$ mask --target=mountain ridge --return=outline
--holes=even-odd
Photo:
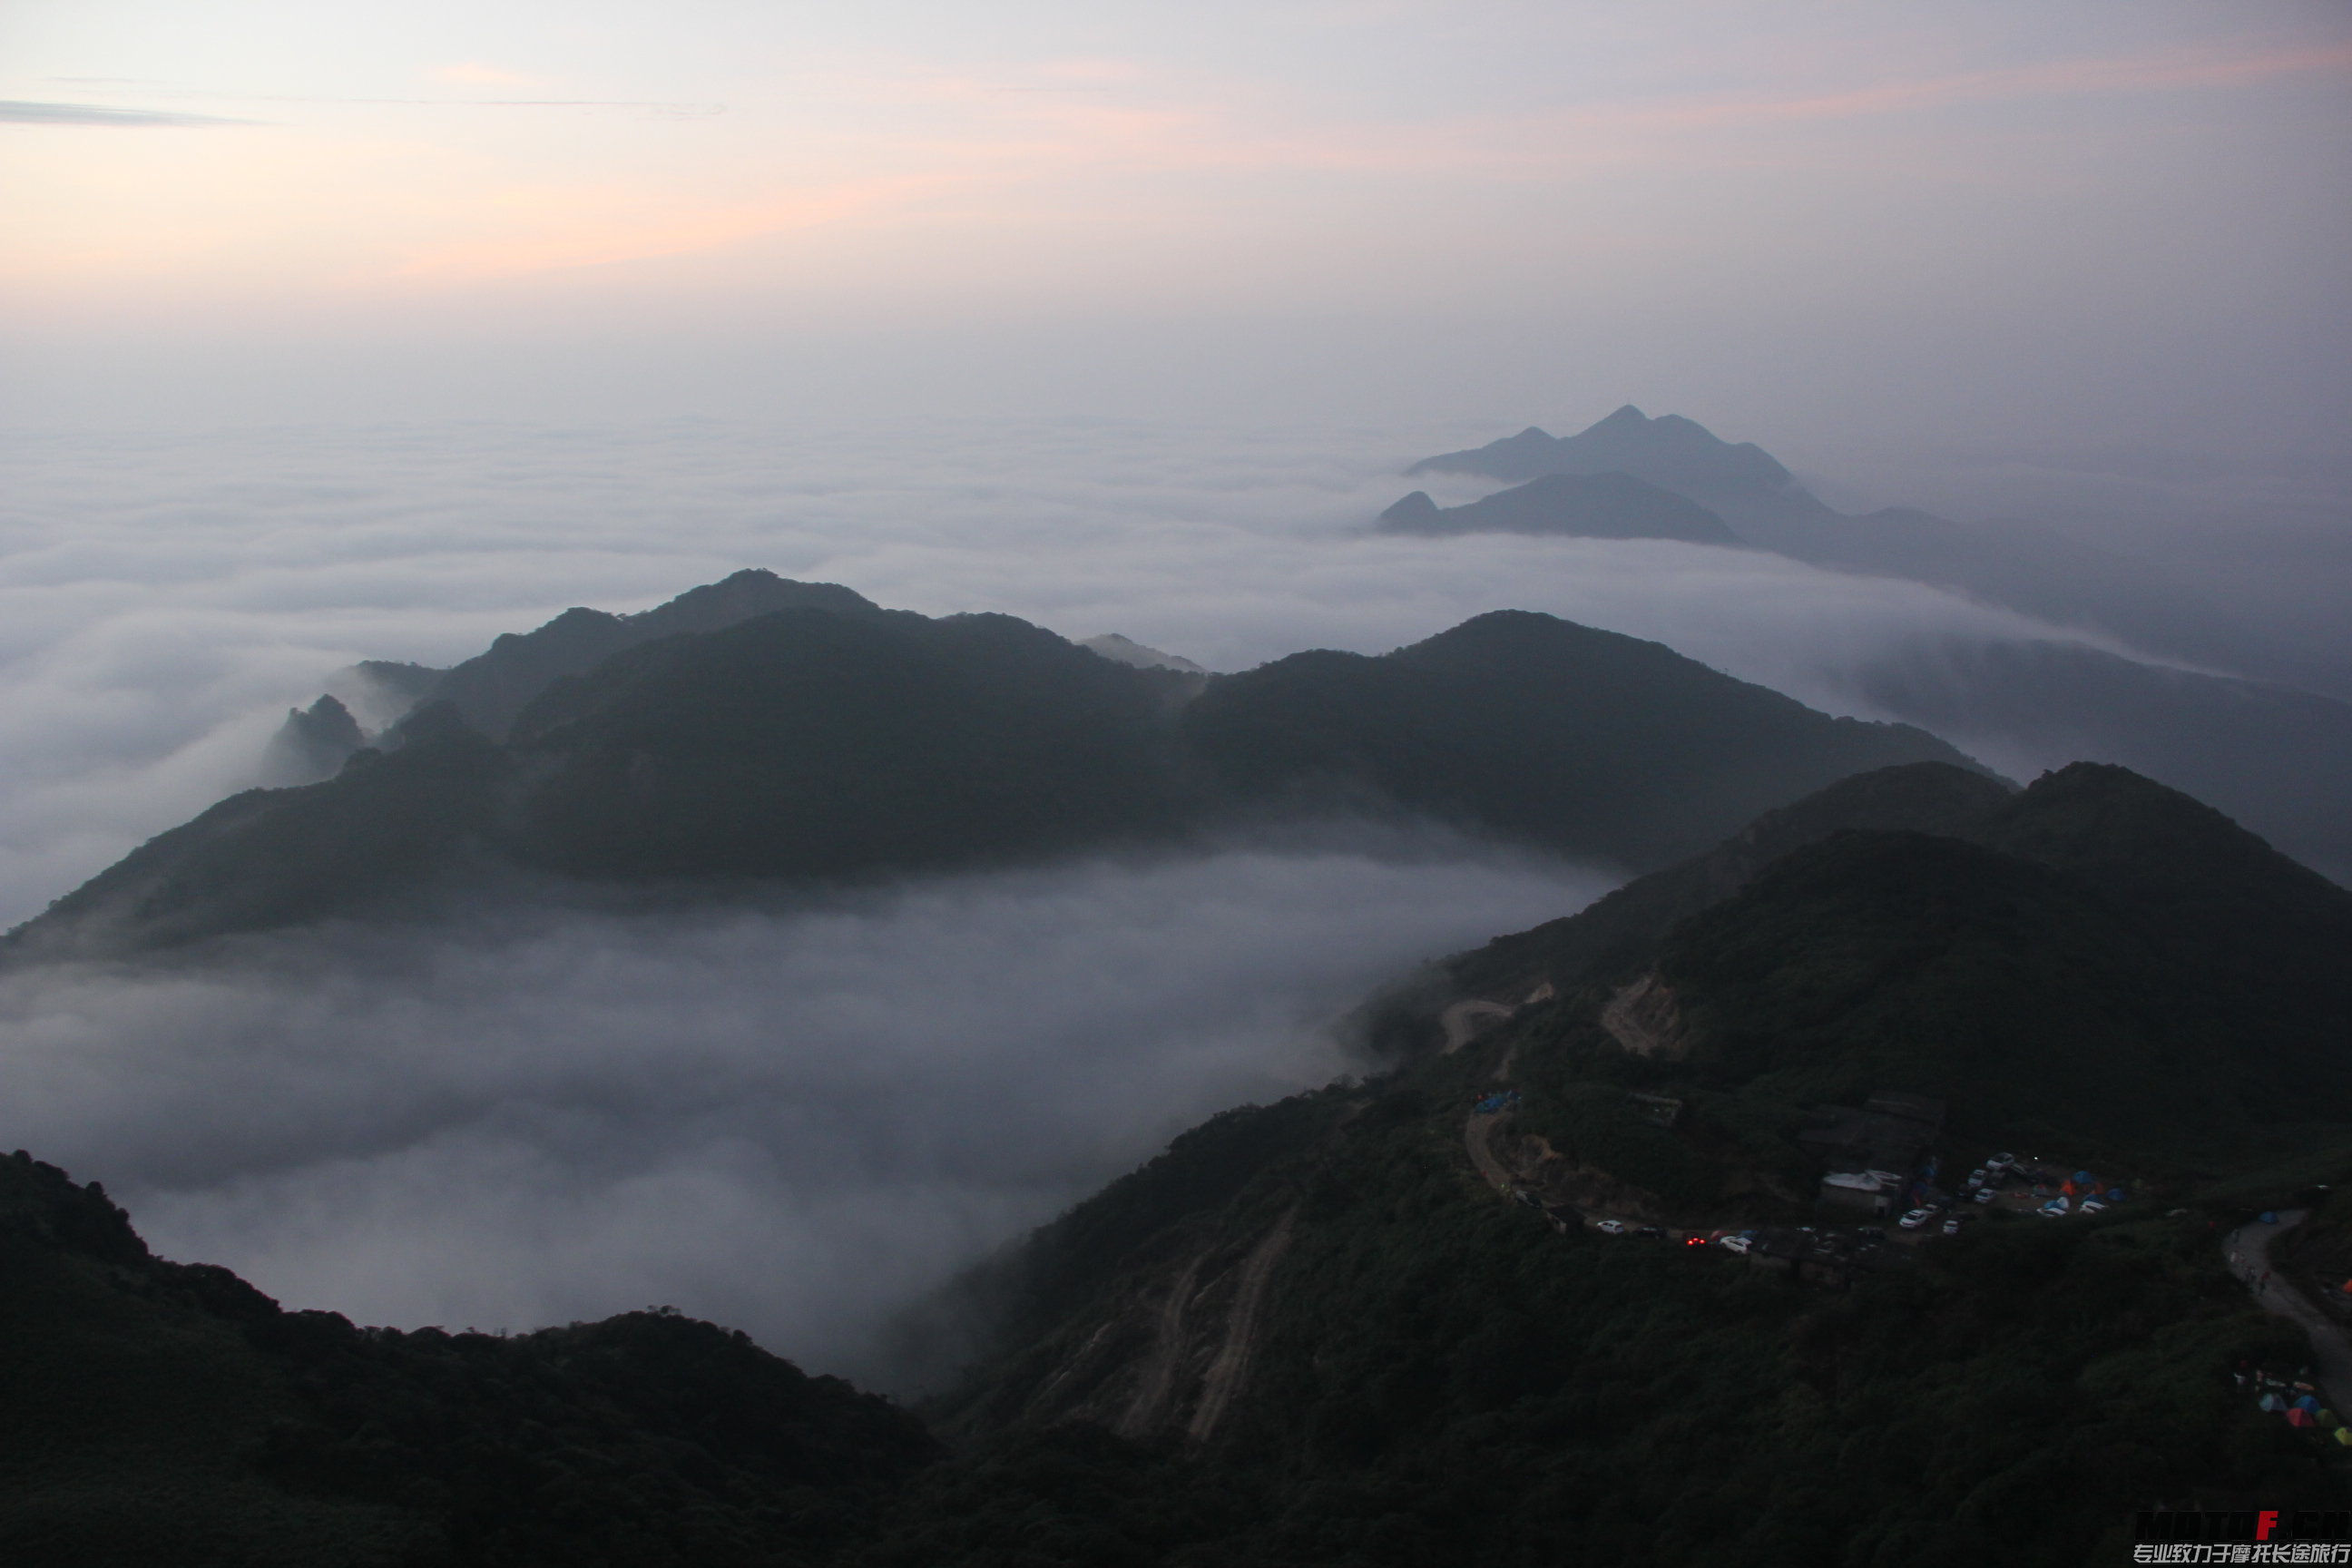
[[[635,644],[545,687],[512,713],[505,742],[482,733],[455,701],[436,696],[397,725],[389,752],[362,751],[334,779],[291,790],[246,792],[150,842],[8,936],[13,952],[123,951],[356,913],[466,862],[622,883],[853,879],[1015,864],[1305,816],[1414,816],[1584,858],[1643,866],[1686,853],[1764,808],[1853,772],[1903,760],[1968,760],[1924,731],[1824,715],[1650,643],[1521,612],[1496,612],[1384,656],[1309,651],[1231,677],[1132,668],[1007,616],[926,616],[856,605],[809,605]]]

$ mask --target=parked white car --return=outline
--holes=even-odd
[[[1908,1230],[1919,1230],[1933,1218],[1937,1210],[1923,1207],[1907,1212],[1898,1222],[1900,1227]]]
[[[1603,1235],[1617,1236],[1626,1234],[1628,1228],[1623,1223],[1612,1219],[1604,1219],[1595,1223],[1594,1229]]]
[[[1719,1238],[1714,1245],[1727,1252],[1738,1255],[1746,1255],[1751,1251],[1753,1244],[1748,1238],[1736,1234]]]

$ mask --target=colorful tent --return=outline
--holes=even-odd
[[[2298,1406],[2288,1410],[2286,1418],[2289,1424],[2294,1426],[2306,1428],[2315,1426],[2315,1422],[2309,1412]]]
[[[2265,1393],[2258,1402],[2258,1408],[2267,1413],[2276,1413],[2284,1407],[2284,1403],[2277,1393]]]

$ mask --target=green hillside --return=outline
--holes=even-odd
[[[1840,784],[1579,916],[1455,960],[1434,976],[1552,987],[1465,1050],[1438,1054],[1433,1030],[1387,1079],[1217,1119],[971,1281],[1003,1326],[991,1353],[931,1413],[992,1466],[986,1489],[953,1468],[924,1482],[937,1511],[874,1560],[901,1563],[1004,1548],[1028,1519],[1056,1516],[1063,1561],[1277,1563],[2118,1562],[2133,1510],[2151,1507],[2346,1507],[2352,1489],[2336,1449],[2255,1414],[2231,1369],[2308,1362],[2301,1335],[2256,1311],[2221,1267],[2218,1236],[2273,1194],[2282,1150],[2300,1149],[2294,1183],[2352,1178],[2343,952],[2352,950],[2352,899],[2198,805],[2115,768],[2070,768],[2014,795],[1962,773],[1911,767]],[[1812,1224],[1815,1163],[1796,1142],[1808,1108],[1893,1089],[1949,1098],[1945,1157],[1956,1165],[1998,1145],[2097,1164],[2140,1195],[2095,1221],[1990,1211],[1960,1237],[1848,1254],[1811,1284],[1718,1250],[1555,1228],[1477,1175],[1471,1146],[1486,1147],[1531,1200],[1685,1228]],[[1606,1026],[1610,1002],[1645,981],[1673,1000],[1649,1016],[1667,1048],[1638,1055]],[[1523,1097],[1507,1120],[1464,1113],[1506,1082]],[[2312,1268],[2334,1267],[2334,1230],[2320,1229]],[[1664,1126],[1634,1092],[1680,1104]]]

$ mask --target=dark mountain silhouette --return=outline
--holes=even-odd
[[[406,662],[378,660],[364,660],[352,667],[351,673],[373,685],[388,697],[413,704],[429,697],[449,671]]]
[[[1747,510],[1777,494],[1811,499],[1784,467],[1754,443],[1727,444],[1693,420],[1671,414],[1654,420],[1629,404],[1574,437],[1554,437],[1534,426],[1478,449],[1440,455],[1413,464],[1407,474],[1427,471],[1467,472],[1518,483],[1553,474],[1624,472],[1686,495],[1702,489],[1735,499]]]
[[[1187,658],[1142,645],[1118,633],[1107,633],[1081,640],[1079,645],[1105,658],[1138,668],[1159,668],[1196,675],[1208,674],[1204,668]]]
[[[1024,862],[1126,844],[1167,844],[1211,828],[1304,815],[1419,815],[1572,856],[1640,868],[1686,855],[1757,812],[1853,772],[1910,760],[1966,761],[1925,731],[1828,717],[1646,642],[1532,615],[1498,612],[1387,657],[1307,653],[1241,675],[1207,677],[1121,665],[1009,616],[924,617],[855,604],[792,610],[641,644],[546,688],[517,712],[504,744],[485,735],[445,696],[404,720],[387,753],[362,751],[337,778],[298,790],[247,792],[149,843],[11,935],[14,950],[115,951],[378,908],[458,868],[520,867],[613,882],[850,879]]]
[[[845,586],[788,581],[763,570],[747,568],[717,584],[701,586],[640,615],[618,616],[585,608],[572,608],[530,633],[501,635],[486,652],[443,673],[430,687],[431,697],[452,704],[472,727],[493,738],[502,738],[517,714],[552,682],[565,676],[583,674],[621,650],[670,636],[718,630],[760,615],[793,608],[818,608],[846,616],[878,613],[878,607]]]
[[[1178,832],[1200,809],[1172,745],[1171,710],[1187,685],[1180,674],[1123,667],[1013,617],[802,610],[756,618],[711,636],[675,637],[635,649],[543,693],[516,721],[516,750],[536,777],[518,801],[512,848],[530,863],[591,878],[842,878],[1025,860]]]
[[[2074,758],[2121,764],[2214,805],[2305,863],[2346,885],[2352,881],[2352,704],[2292,689],[2151,665],[2076,643],[2038,641],[1956,646],[1880,661],[1862,670],[1859,691],[1875,709],[1924,727],[2015,773]]]
[[[1775,458],[1752,443],[1727,444],[1694,421],[1674,415],[1654,418],[1628,405],[1578,435],[1557,438],[1536,427],[1481,447],[1422,459],[1406,471],[1470,473],[1519,484],[1548,475],[1622,472],[1713,510],[1743,542],[1815,564],[1912,579],[1960,591],[2058,624],[2103,630],[2148,651],[2352,697],[2352,676],[2219,610],[2200,594],[2130,556],[2084,544],[2046,527],[2025,522],[1959,523],[1900,506],[1857,516],[1838,512],[1811,494]]]
[[[1633,882],[1577,914],[1458,955],[1374,1006],[1370,1026],[1391,1049],[1433,1037],[1438,1009],[1459,995],[1516,1000],[1541,985],[1591,1001],[1645,983],[1673,995],[1693,1080],[1735,1084],[1793,1105],[1869,1092],[1861,1080],[1904,1082],[1947,1099],[1990,1139],[2093,1142],[2147,1161],[2258,1138],[2284,1121],[2352,1122],[2352,1061],[2336,1046],[2352,1026],[2352,894],[2290,859],[2210,807],[2122,768],[2081,763],[2044,776],[2021,794],[1952,768],[1924,763],[1858,776],[1759,821],[1706,855]]]
[[[270,782],[288,784],[307,783],[333,774],[366,742],[359,723],[344,705],[331,695],[322,695],[307,710],[293,709],[264,752],[263,773]]]
[[[1668,938],[1655,965],[1690,1031],[1692,1076],[1728,1079],[1754,1100],[1850,1103],[1871,1084],[1896,1082],[1949,1101],[1958,1122],[1990,1137],[2093,1151],[2149,1167],[2261,1147],[2297,1122],[2352,1127],[2352,1058],[2340,1048],[2352,1026],[2352,895],[2276,852],[2211,808],[2118,768],[2080,763],[2045,777],[1957,838],[1907,835],[1841,837],[1790,857]]]
[[[1182,714],[1188,744],[1230,791],[1250,799],[1343,805],[1354,799],[1393,803],[1429,816],[1618,865],[1657,866],[1691,853],[1772,804],[1793,799],[1844,775],[1906,760],[1966,761],[1920,731],[1825,716],[1769,690],[1733,679],[1655,644],[1526,612],[1495,612],[1379,658],[1327,650],[1296,655],[1243,674],[1219,678]]]
[[[1623,473],[1612,471],[1594,474],[1552,474],[1456,508],[1439,509],[1424,491],[1413,491],[1381,514],[1377,524],[1384,531],[1441,534],[1498,531],[1612,539],[1648,538],[1734,546],[1741,542],[1715,514],[1678,495]]]
[[[338,1565],[810,1563],[871,1531],[878,1502],[941,1451],[913,1417],[832,1377],[813,1377],[731,1332],[663,1309],[515,1336],[360,1328],[329,1311],[288,1311],[223,1268],[156,1259],[105,1194],[21,1152],[0,1159],[0,1360],[12,1404],[0,1440],[0,1558],[17,1564],[167,1563],[180,1568]]]
[[[142,846],[9,935],[5,946],[20,954],[56,945],[76,952],[103,952],[175,944],[228,931],[273,929],[347,913],[423,889],[488,834],[512,766],[509,755],[442,708],[425,710],[448,723],[445,733],[422,735],[390,754],[364,749],[333,780],[292,789],[243,791]]]
[[[1656,945],[1675,924],[1738,891],[1766,865],[1838,833],[1908,831],[1953,836],[1979,826],[2010,798],[2011,786],[1980,773],[1942,763],[1919,763],[1864,772],[1763,816],[1712,849],[1618,888],[1584,910],[1453,956],[1369,1004],[1360,1019],[1360,1029],[1382,1054],[1405,1054],[1436,1036],[1442,1008],[1464,997],[1514,1003],[1546,984],[1574,985],[1592,977],[1628,978],[1653,956]]]

